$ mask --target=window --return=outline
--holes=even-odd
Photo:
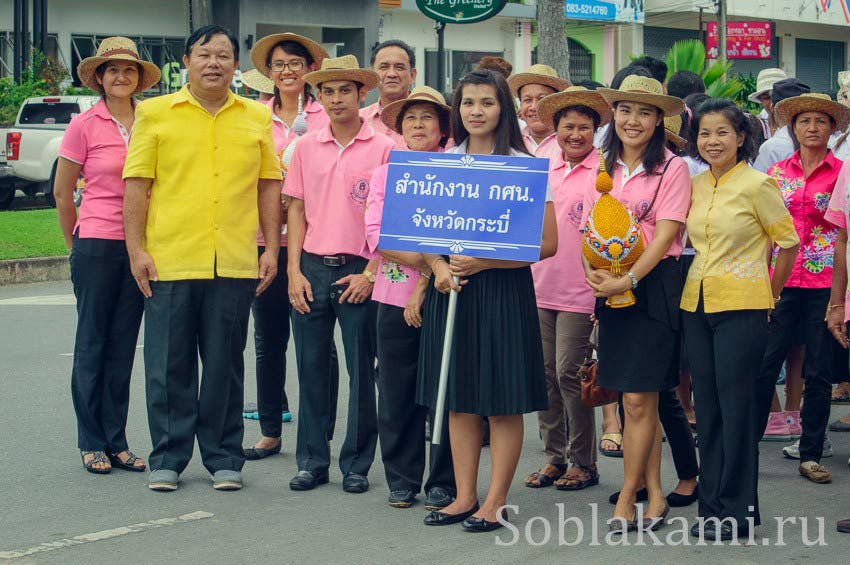
[[[14,58],[14,33],[10,31],[0,31],[0,77],[12,76],[14,67],[13,56]],[[46,54],[55,60],[60,61],[67,67],[68,63],[61,55],[58,43],[58,38],[57,34],[48,34],[46,48]]]
[[[834,99],[838,89],[837,73],[845,69],[845,42],[811,40],[807,39],[796,39],[796,75],[798,79],[811,87],[812,92],[829,93]]]

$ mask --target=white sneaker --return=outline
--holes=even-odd
[[[788,458],[800,460],[800,454],[799,447],[800,441],[798,440],[793,444],[782,449],[783,454]],[[828,436],[825,436],[822,455],[823,458],[833,457],[834,453],[830,442]],[[850,459],[847,464],[850,465]]]

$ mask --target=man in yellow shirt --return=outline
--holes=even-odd
[[[236,490],[242,487],[241,469],[244,462],[242,444],[243,359],[251,300],[268,286],[276,275],[279,243],[281,172],[272,136],[270,111],[261,105],[230,93],[229,87],[238,64],[239,44],[230,30],[211,25],[195,31],[187,40],[183,59],[190,83],[178,92],[139,103],[123,175],[125,180],[124,221],[131,271],[145,299],[145,364],[148,417],[153,446],[149,489],[172,492],[191,458],[196,434],[203,462],[217,490]],[[258,222],[266,241],[265,253],[257,261],[256,244]],[[197,356],[203,365],[199,392]]]

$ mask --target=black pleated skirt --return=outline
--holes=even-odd
[[[446,406],[449,411],[477,414],[484,416],[515,415],[546,409],[548,405],[539,322],[531,270],[526,267],[518,269],[489,269],[473,275],[458,296],[457,312],[447,388]],[[448,295],[441,294],[431,285],[425,302],[417,383],[417,403],[429,407],[435,407],[442,355],[448,300]]]
[[[671,389],[678,384],[681,346],[679,307],[683,286],[682,269],[675,258],[663,259],[635,288],[636,304],[625,308],[612,308],[605,306],[605,299],[597,299],[595,313],[599,322],[598,367],[598,385],[621,392],[658,392]]]

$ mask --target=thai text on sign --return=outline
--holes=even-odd
[[[768,22],[727,22],[727,59],[772,59],[772,49],[773,37],[772,24]],[[714,59],[718,58],[718,26],[716,22],[708,22],[706,44],[708,58]]]

